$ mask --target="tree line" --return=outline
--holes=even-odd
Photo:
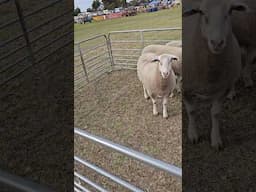
[[[149,0],[133,0],[128,3],[127,0],[102,0],[103,6],[104,4],[104,9],[112,10],[117,7],[137,6],[141,4],[142,3],[147,3],[151,1]],[[91,8],[89,8],[88,7],[87,12],[97,11],[101,4],[100,0],[94,0],[92,3]],[[74,11],[74,14],[72,15],[76,16],[81,12],[80,8],[77,7]]]

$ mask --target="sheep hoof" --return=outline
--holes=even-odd
[[[249,88],[253,87],[253,81],[249,81],[245,83],[245,88]]]
[[[152,115],[157,116],[159,113],[157,111],[152,113],[154,114]]]
[[[220,151],[223,150],[224,146],[225,145],[223,145],[221,140],[213,142],[212,141],[211,145],[216,151]]]
[[[163,115],[163,117],[164,119],[168,119],[169,116],[167,115]]]
[[[227,96],[227,99],[232,100],[236,97],[236,95],[235,91],[231,91]]]
[[[191,143],[194,145],[199,143],[200,141],[200,139],[198,138],[192,138],[194,139],[190,139]]]
[[[215,151],[222,151],[224,148],[223,144],[215,146],[211,146],[213,147]]]
[[[145,99],[148,100],[151,98],[148,96],[144,96]]]
[[[190,134],[189,136],[189,140],[190,140],[192,144],[198,144],[200,140],[199,136],[195,133],[194,134]]]

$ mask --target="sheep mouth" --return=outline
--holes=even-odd
[[[168,75],[164,76],[166,75],[162,75],[163,80],[164,79],[166,79],[170,76]]]
[[[224,50],[225,46],[218,47],[214,47],[210,45],[209,46],[210,52],[212,52],[214,54],[221,54]]]
[[[211,48],[211,52],[214,54],[221,54],[223,52],[223,48]]]

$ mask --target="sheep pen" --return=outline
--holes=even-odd
[[[181,167],[181,153],[182,149],[181,132],[181,96],[177,94],[175,97],[169,99],[168,106],[169,119],[163,119],[161,115],[155,116],[152,113],[152,102],[145,100],[141,83],[138,78],[136,70],[128,70],[128,66],[123,64],[122,66],[117,64],[115,70],[111,70],[112,66],[107,62],[103,64],[106,68],[103,73],[97,74],[97,78],[83,86],[78,85],[80,89],[75,89],[74,96],[75,107],[74,112],[75,122],[75,126],[98,136],[106,138],[116,143],[123,145],[179,167]],[[75,154],[117,176],[146,191],[181,191],[181,182],[175,178],[166,173],[134,160],[128,157],[112,151],[97,144],[92,143],[79,136],[75,135]],[[110,191],[126,191],[124,188],[118,185],[77,163],[74,169]],[[113,55],[120,55],[114,52],[117,48],[112,44]],[[108,49],[100,47],[100,52],[104,53]],[[137,47],[133,44],[128,49],[134,49]],[[116,64],[121,60],[114,58]],[[94,52],[90,57],[97,57]],[[86,83],[86,78],[83,77],[83,82]],[[95,47],[96,43],[90,46]],[[75,67],[75,72],[79,73]],[[136,58],[127,58],[131,60]],[[137,48],[140,48],[140,43]],[[78,56],[77,61],[80,61]],[[86,185],[90,190],[90,187]]]

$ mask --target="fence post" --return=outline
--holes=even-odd
[[[109,55],[111,64],[111,71],[113,71],[114,65],[114,61],[112,51],[112,49],[110,37],[110,32],[106,38],[108,50]]]
[[[85,75],[87,82],[89,82],[89,79],[87,71],[83,57],[82,52],[80,47],[80,43],[78,43],[78,47],[80,55],[80,57],[82,64]]]
[[[30,42],[24,17],[22,11],[19,1],[20,0],[14,0],[15,4],[17,11],[17,12],[21,26],[24,36],[26,43],[27,48],[29,56],[27,57],[30,59],[31,65],[30,67],[35,66],[36,63],[33,51],[32,52],[32,47]],[[34,94],[35,94],[37,99],[40,100],[40,96],[38,86],[40,82],[39,82],[42,77],[42,76],[40,73],[40,69],[36,67],[34,67],[33,72],[33,86],[32,86]]]
[[[144,35],[142,30],[140,30],[141,46],[141,53],[144,47]]]
[[[26,27],[25,21],[23,15],[22,10],[20,6],[19,0],[14,0],[17,11],[18,16],[20,21],[21,26],[24,36],[26,43],[26,45],[28,49],[30,60],[32,65],[36,64],[35,63],[34,55],[32,49],[29,39]]]

